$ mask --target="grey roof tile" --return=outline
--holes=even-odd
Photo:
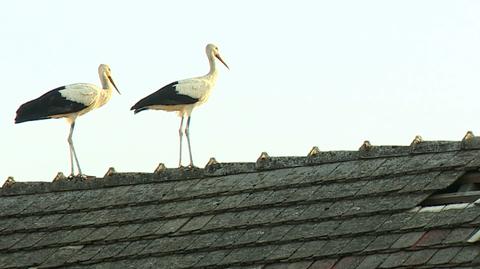
[[[236,212],[226,212],[228,213],[219,214],[214,216],[203,228],[205,230],[218,229],[228,227],[233,227],[238,224],[237,217],[236,217],[238,213]]]
[[[139,238],[147,236],[154,234],[158,230],[165,224],[166,220],[157,220],[159,221],[154,221],[143,223],[134,233],[130,235],[130,237]]]
[[[333,231],[339,226],[341,222],[332,220],[333,221],[328,221],[315,223],[311,223],[299,224],[292,228],[282,239],[283,240],[304,239],[309,238],[326,236],[330,235],[334,235]]]
[[[55,249],[38,249],[40,250],[26,251],[21,251],[12,253],[8,253],[0,255],[0,264],[5,268],[25,268],[38,266],[42,263],[57,250]]]
[[[375,239],[375,236],[371,235],[363,235],[365,236],[361,236],[353,237],[351,240],[342,250],[343,253],[354,253],[362,251]]]
[[[274,248],[266,257],[267,260],[274,260],[287,259],[291,257],[303,244],[304,243],[298,242],[296,243],[292,243],[277,245]]]
[[[92,257],[92,260],[101,260],[111,258],[116,256],[126,248],[130,243],[128,242],[117,242],[114,244],[109,244],[104,246],[96,255]]]
[[[402,192],[412,192],[424,190],[426,186],[430,184],[441,172],[435,171],[434,172],[422,173],[420,174],[408,175],[401,178],[408,182],[408,184],[399,191]]]
[[[436,216],[436,212],[419,212],[416,214],[410,219],[406,222],[404,226],[401,227],[402,230],[410,230],[415,229],[422,228],[428,225]]]
[[[58,231],[53,231],[46,234],[45,235],[42,239],[35,244],[34,247],[42,247],[46,246],[51,245],[66,243],[65,240],[68,236],[70,232],[71,231],[65,230],[56,230]]]
[[[472,208],[467,208],[460,210],[445,210],[437,213],[427,226],[427,228],[442,227],[450,227],[455,225],[459,225],[471,222],[475,220],[480,214],[480,210],[476,207],[470,207]]]
[[[331,203],[329,202],[315,205],[311,205],[303,214],[305,217],[312,218],[322,218],[339,217],[352,208],[354,202],[350,200],[341,200]]]
[[[311,200],[330,199],[337,199],[355,196],[358,192],[366,183],[366,181],[356,181],[352,182],[346,182],[336,183],[321,185],[311,197]]]
[[[460,247],[453,247],[449,248],[446,248],[438,250],[432,257],[428,262],[428,264],[438,265],[443,264],[447,264],[452,258],[456,256],[458,252],[463,248]]]
[[[30,205],[34,203],[34,200],[27,196],[22,196],[18,197],[3,197],[2,196],[0,205],[1,204],[6,203],[0,208],[1,216],[14,216],[22,213],[26,208],[30,207]]]
[[[355,194],[359,196],[363,195],[378,194],[386,193],[397,192],[406,186],[410,181],[408,177],[396,177],[392,178],[387,178],[375,180],[367,181],[359,190],[359,191]]]
[[[265,245],[267,246],[249,247],[237,249],[233,249],[225,258],[221,260],[219,264],[238,264],[248,262],[252,262],[261,261],[265,259],[277,246],[273,245]]]
[[[195,249],[199,249],[206,248],[210,247],[213,243],[223,236],[224,232],[213,232],[215,233],[211,233],[201,234],[197,235],[192,242],[187,248],[188,250]]]
[[[476,245],[472,246],[463,247],[451,261],[453,263],[465,263],[473,261],[474,259],[480,255],[480,246]]]
[[[415,153],[441,152],[444,151],[455,151],[460,150],[462,146],[462,142],[460,141],[422,141],[420,142],[412,145],[412,152]]]
[[[438,190],[446,188],[456,181],[458,179],[464,174],[464,171],[458,171],[454,170],[452,171],[444,171],[439,174],[432,182],[425,187],[425,190]]]
[[[444,166],[450,162],[458,152],[457,151],[454,151],[450,152],[440,152],[433,155],[424,165],[425,168],[432,168]]]
[[[413,218],[416,213],[404,212],[401,213],[393,214],[379,227],[377,231],[381,232],[398,230],[404,226],[411,218]]]
[[[112,240],[118,240],[128,238],[130,235],[135,233],[135,231],[137,231],[141,225],[142,224],[128,224],[126,225],[122,225],[120,226],[106,237],[105,240],[109,241]]]
[[[380,235],[373,241],[367,246],[366,251],[376,251],[381,250],[390,249],[393,244],[400,238],[401,234],[389,233],[388,234]]]
[[[182,228],[184,224],[188,222],[189,218],[180,218],[176,219],[166,220],[164,223],[160,228],[155,231],[155,234],[169,234],[177,232],[178,230]]]
[[[359,170],[363,162],[367,162],[369,161],[359,160],[355,160],[357,161],[352,161],[340,163],[328,176],[328,180],[336,180],[348,178],[350,174],[351,174],[355,171]]]
[[[246,208],[254,206],[263,205],[261,204],[271,203],[270,201],[266,202],[264,202],[273,192],[274,191],[270,191],[266,190],[268,191],[253,192],[249,193],[248,197],[241,202],[238,206],[240,208]]]
[[[306,219],[310,218],[310,216],[303,213],[307,210],[311,210],[311,206],[307,205],[297,205],[295,206],[286,208],[275,217],[275,221],[281,222],[285,222],[290,221],[301,219]],[[321,204],[316,206],[319,208],[321,208],[325,206],[324,204]],[[323,209],[319,209],[320,212]]]
[[[280,214],[285,211],[285,207],[277,207],[275,208],[270,208],[266,210],[262,210],[261,213],[257,214],[251,223],[254,224],[261,224],[276,223],[281,222],[279,218]]]
[[[479,152],[480,151],[477,150],[473,151],[460,151],[456,154],[449,160],[445,163],[445,166],[466,166],[473,161],[479,157]]]
[[[304,242],[294,253],[291,257],[293,259],[306,258],[314,256],[318,256],[318,255],[323,253],[322,250],[325,245],[330,241],[326,240],[318,240],[316,241],[312,241]]]
[[[268,192],[265,192],[265,196],[263,202],[261,203],[266,204],[274,204],[279,205],[286,202],[289,197],[293,197],[297,190],[294,188],[289,188],[287,189],[282,189]],[[315,188],[313,187],[307,187],[310,188]],[[248,200],[248,199],[249,198],[245,199]],[[261,194],[263,193],[258,193]]]
[[[203,216],[198,216],[190,218],[188,221],[178,232],[182,233],[186,233],[199,230],[203,228],[214,216],[215,215],[201,215]]]
[[[302,261],[302,262],[282,263],[278,263],[270,264],[264,267],[263,269],[303,269],[318,268],[316,267],[311,267],[312,262],[310,261]]]
[[[441,243],[444,244],[464,243],[468,240],[476,229],[474,228],[455,228],[457,229],[450,230],[450,232]]]
[[[317,154],[309,158],[308,161],[311,164],[332,163],[358,159],[360,155],[358,151],[321,151]]]
[[[284,202],[288,203],[297,202],[301,202],[310,200],[315,199],[313,196],[320,187],[318,186],[309,186],[301,188],[296,188],[288,195],[284,201]]]
[[[348,176],[350,178],[363,178],[371,176],[373,172],[377,170],[386,160],[387,159],[380,158],[382,159],[373,159],[365,160],[359,163],[359,167],[358,165],[355,170],[354,168],[352,171]]]
[[[372,172],[370,176],[379,176],[395,174],[403,172],[407,172],[401,169],[400,169],[402,165],[410,159],[410,156],[404,156],[400,157],[386,158],[384,162],[374,171]]]
[[[17,234],[13,234],[0,236],[0,250],[5,250],[10,248],[17,243],[17,242],[22,240],[26,235],[27,234],[19,233],[15,233]]]
[[[447,237],[450,232],[449,230],[431,230],[427,232],[422,236],[422,237],[415,245],[416,247],[420,247],[438,245]]]
[[[408,260],[412,253],[411,252],[407,252],[403,251],[401,252],[396,252],[389,255],[383,262],[379,267],[380,268],[392,268],[401,266],[404,263]]]
[[[405,261],[403,265],[408,266],[417,266],[421,265],[426,264],[429,259],[436,253],[436,249],[423,249],[425,250],[420,250],[413,252],[409,258]]]
[[[227,196],[217,205],[216,210],[222,210],[226,209],[235,208],[243,202],[249,195],[249,193],[240,193],[242,194],[230,195],[232,196]]]
[[[333,268],[336,269],[356,269],[358,265],[362,262],[364,257],[354,256],[349,256],[341,259],[337,262]]]
[[[64,265],[74,253],[78,252],[78,251],[84,247],[81,246],[69,246],[65,247],[61,247],[57,250],[43,262],[42,262],[41,266],[44,267],[54,267]]]
[[[164,237],[153,240],[142,252],[142,254],[149,254],[169,252],[178,252],[186,248],[190,245],[192,240],[192,236],[186,235],[187,236],[169,237]]]
[[[225,232],[218,237],[215,241],[210,244],[211,247],[228,247],[232,246],[234,242],[238,240],[246,231],[247,230],[231,230],[233,231],[229,231]]]
[[[231,251],[232,250],[216,250],[218,251],[214,251],[210,252],[198,261],[194,266],[197,267],[207,266],[216,265],[226,257]]]
[[[248,176],[253,178],[253,179],[257,178],[255,184],[255,188],[266,188],[275,187],[293,184],[298,183],[297,180],[303,177],[298,176],[298,172],[303,170],[300,168],[293,168],[291,169],[281,169],[273,171],[266,171],[253,174]],[[234,188],[238,189],[238,185]],[[253,186],[250,184],[246,186]],[[310,169],[312,168],[307,168]]]
[[[326,242],[326,243],[319,252],[314,254],[314,256],[315,256],[338,255],[346,253],[348,253],[347,248],[346,248],[351,241],[351,238],[340,238],[336,239],[333,239]]]
[[[20,249],[29,248],[33,246],[44,237],[46,236],[47,232],[38,232],[36,233],[29,233],[25,234],[25,238],[24,236],[22,240],[17,241],[13,247],[15,249]]]
[[[114,232],[117,228],[116,226],[107,226],[103,227],[100,227],[96,229],[82,239],[82,243],[92,242],[97,241],[105,240],[110,234]]]
[[[324,182],[328,181],[332,179],[330,176],[333,172],[340,164],[338,163],[331,163],[327,164],[324,164],[310,167],[306,167],[296,168],[297,173],[295,177],[289,182],[294,183],[300,183],[304,184],[307,183],[320,182]]]
[[[372,216],[355,218],[344,220],[338,228],[333,231],[330,235],[344,235],[364,233],[376,231],[385,221],[389,217],[384,215],[374,215]]]
[[[147,240],[140,240],[128,242],[128,245],[119,252],[118,252],[116,256],[122,257],[129,256],[133,256],[137,255],[143,251],[146,247],[152,243],[153,239],[149,239]]]
[[[7,233],[5,234],[11,233],[15,231],[17,232],[21,232],[31,230],[36,230],[40,229],[37,227],[35,222],[42,217],[36,216],[29,216],[27,217],[22,217],[18,218],[16,222],[9,225],[4,228],[3,233]],[[39,228],[43,228],[45,227],[41,227]]]
[[[386,260],[389,255],[390,254],[375,254],[367,256],[366,256],[356,269],[372,269],[377,268]]]
[[[290,231],[296,226],[294,225],[280,225],[282,226],[267,227],[263,229],[265,229],[265,233],[259,238],[257,242],[260,243],[275,241],[278,241],[285,237],[286,240],[286,235],[290,233]],[[296,236],[296,233],[292,233],[295,234]]]
[[[337,259],[321,259],[323,260],[318,260],[312,263],[308,269],[330,269],[334,266],[337,261]]]
[[[266,232],[265,229],[261,228],[254,228],[244,231],[246,232],[233,243],[236,245],[248,244],[257,242]]]
[[[424,231],[419,231],[421,232],[411,232],[403,234],[399,239],[395,241],[395,242],[391,247],[394,249],[399,249],[408,248],[413,246],[423,237],[425,233]]]
[[[69,263],[83,262],[91,260],[94,256],[95,256],[103,249],[103,245],[88,245],[86,246],[85,246],[81,249],[75,252],[74,253],[74,254],[70,256],[66,262]]]
[[[353,205],[347,210],[343,214],[344,216],[349,215],[368,214],[376,212],[397,211],[403,210],[410,209],[416,206],[421,203],[424,199],[428,197],[428,194],[424,194],[412,194],[393,196],[367,197],[355,200],[353,200]]]

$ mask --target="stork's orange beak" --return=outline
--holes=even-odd
[[[229,68],[227,64],[226,64],[224,60],[223,60],[219,54],[215,54],[215,57],[223,63],[227,68],[228,70]]]
[[[112,84],[118,93],[121,94],[114,82],[111,76],[107,75],[109,76],[107,76],[109,80]]]

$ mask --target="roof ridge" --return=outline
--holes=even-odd
[[[218,162],[212,157],[204,168],[188,168],[184,167],[176,168],[166,168],[164,164],[160,163],[153,173],[138,172],[132,173],[117,173],[113,167],[109,168],[104,177],[90,177],[86,179],[74,178],[67,178],[60,172],[52,182],[17,182],[10,176],[0,190],[0,196],[26,195],[58,191],[79,190],[128,185],[132,185],[133,176],[142,180],[135,180],[134,184],[173,181],[232,175],[298,167],[301,167],[360,160],[397,157],[458,151],[480,149],[480,136],[474,136],[470,130],[461,141],[424,141],[420,136],[416,136],[410,145],[406,146],[392,145],[372,145],[368,140],[363,143],[358,150],[320,151],[318,147],[313,147],[306,156],[279,156],[271,157],[264,151],[255,162]],[[110,177],[121,174],[123,178]]]

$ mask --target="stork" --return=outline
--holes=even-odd
[[[69,145],[70,155],[71,172],[70,177],[74,177],[74,166],[73,159],[74,157],[78,169],[79,177],[85,177],[82,173],[74,146],[72,137],[77,117],[102,106],[108,102],[112,94],[112,86],[120,93],[115,84],[111,76],[111,70],[109,66],[105,64],[101,64],[98,68],[98,72],[102,86],[102,89],[93,84],[83,83],[77,83],[59,87],[49,91],[36,99],[30,101],[21,105],[16,112],[15,124],[24,122],[54,118],[65,118],[70,126],[70,132],[67,140]]]
[[[179,131],[179,168],[182,164],[182,146],[183,134],[185,133],[188,145],[190,161],[190,167],[194,167],[191,148],[189,127],[190,129],[191,116],[193,109],[207,101],[214,86],[218,75],[215,59],[216,58],[221,62],[229,69],[227,65],[220,55],[218,47],[209,43],[206,47],[206,53],[209,61],[210,69],[206,75],[198,77],[176,81],[165,86],[137,102],[131,109],[135,114],[141,111],[149,109],[158,110],[162,110],[170,112],[176,112],[181,119]],[[182,129],[185,116],[187,120],[184,133]]]

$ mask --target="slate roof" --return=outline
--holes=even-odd
[[[480,208],[475,202],[438,207],[422,207],[420,203],[439,190],[444,190],[465,174],[480,169],[480,137],[470,136],[455,142],[415,140],[410,146],[373,146],[366,142],[358,151],[343,151],[321,152],[315,149],[306,157],[273,157],[263,154],[256,163],[217,163],[213,160],[203,169],[170,169],[160,166],[155,173],[117,173],[111,170],[104,177],[86,180],[58,180],[54,182],[8,182],[0,190],[0,268],[189,268],[308,269],[441,268],[480,268],[480,243],[475,241],[480,225]]]

